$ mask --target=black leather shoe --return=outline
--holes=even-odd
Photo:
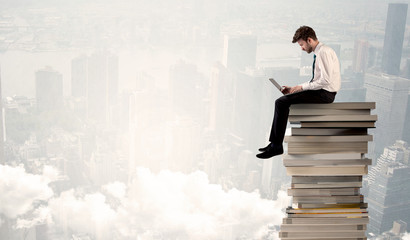
[[[268,151],[268,149],[272,143],[270,143],[265,147],[257,149],[262,152],[265,152],[267,149]]]
[[[283,154],[283,147],[282,145],[276,146],[278,145],[270,144],[268,148],[265,152],[256,155],[256,157],[263,159],[267,159],[277,155],[279,155]]]

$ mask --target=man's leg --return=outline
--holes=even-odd
[[[283,152],[282,145],[286,129],[289,113],[289,109],[292,104],[307,103],[330,103],[334,101],[335,93],[331,93],[324,90],[309,90],[291,94],[285,95],[281,97],[275,101],[275,106],[274,117],[272,125],[271,132],[269,140],[272,144],[265,148],[267,151],[272,150],[275,146],[278,152]],[[261,155],[264,153],[256,155],[259,157],[265,158],[270,156],[272,154],[268,154]]]

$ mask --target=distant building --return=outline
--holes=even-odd
[[[366,70],[368,63],[369,41],[365,40],[359,39],[355,41],[354,49],[353,64],[353,72],[358,73],[364,73]]]
[[[373,114],[377,114],[378,118],[376,127],[374,136],[375,138],[373,143],[374,150],[377,155],[381,153],[384,147],[391,145],[398,139],[402,139],[403,135],[409,91],[410,84],[410,80],[390,75],[378,73],[365,73],[365,83],[364,85],[367,90],[366,95],[366,101],[372,102],[376,102],[376,109],[372,111]]]
[[[5,162],[5,157],[4,153],[5,147],[4,143],[5,139],[5,127],[3,109],[3,101],[1,87],[1,71],[0,73],[0,164],[4,164]]]
[[[108,123],[111,118],[111,110],[110,108],[116,101],[118,91],[119,77],[119,63],[118,56],[105,52],[96,52],[88,58],[87,79],[88,80],[86,89],[87,103],[87,117],[101,123]]]
[[[210,87],[209,96],[210,100],[209,115],[209,129],[221,135],[226,134],[229,129],[231,125],[230,120],[232,116],[233,102],[233,98],[234,94],[233,89],[233,74],[224,67],[221,63],[218,63],[213,66],[210,79]]]
[[[231,35],[225,35],[224,40],[223,61],[223,65],[230,70],[234,70],[241,71],[245,70],[246,67],[254,67],[256,62],[257,39],[256,36],[250,35],[239,35],[235,36]]]
[[[408,4],[402,3],[390,3],[388,8],[388,12],[385,31],[385,36],[384,41],[382,63],[382,68],[383,72],[393,75],[400,75],[400,65],[403,45],[404,35],[406,23]]]
[[[52,111],[61,109],[63,106],[63,83],[62,74],[54,70],[50,67],[47,67],[41,70],[40,70],[35,73],[36,89],[37,108],[40,112],[45,111]]]
[[[410,221],[410,166],[408,163],[410,149],[406,143],[402,141],[398,141],[394,145],[384,149],[384,153],[378,158],[376,166],[372,168],[369,174],[369,192],[367,200],[369,204],[370,221],[368,227],[368,232],[377,235],[389,230],[392,229],[394,221],[400,220],[409,225]]]
[[[71,61],[71,95],[76,98],[80,97],[84,97],[85,98],[87,94],[87,89],[88,67],[88,57],[86,56],[79,56]]]

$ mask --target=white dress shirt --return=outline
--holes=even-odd
[[[316,56],[315,66],[314,71],[314,77],[312,81],[308,82],[302,84],[302,90],[317,90],[322,89],[326,90],[330,92],[336,92],[340,90],[341,84],[340,68],[339,61],[335,52],[333,49],[327,46],[320,42],[313,51]]]

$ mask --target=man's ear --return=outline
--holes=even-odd
[[[308,37],[306,42],[311,45],[312,44],[313,40],[312,38]]]

